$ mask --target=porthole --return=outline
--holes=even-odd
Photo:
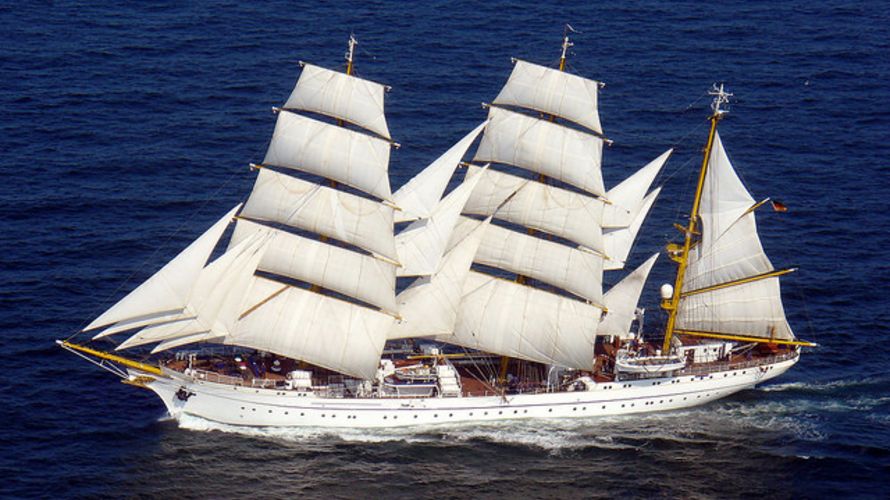
[[[418,417],[419,416],[415,414],[414,417],[414,419],[417,419]]]
[[[552,413],[553,409],[551,408],[547,410],[549,411],[548,412]]]
[[[383,416],[383,418],[385,421],[388,417],[387,416]]]
[[[271,414],[272,412],[271,408],[269,411],[268,409],[268,413]]]
[[[606,405],[604,405],[603,404],[602,409],[606,409]]]
[[[513,413],[516,414],[518,413],[518,410],[514,410]]]
[[[453,414],[451,413],[449,413],[449,417],[453,417]]]
[[[304,415],[304,413],[301,412],[300,415],[302,418]]]

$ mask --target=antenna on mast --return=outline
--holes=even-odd
[[[354,51],[355,47],[358,43],[353,33],[351,33],[349,38],[348,45],[348,50],[345,56],[347,63],[346,75],[351,75],[353,71],[354,59]]]
[[[569,38],[569,33],[578,33],[571,25],[567,23],[564,27],[564,33],[562,47],[562,51],[560,59],[559,70],[564,72],[565,68],[567,54],[567,50],[574,45]]]
[[[735,95],[724,91],[724,84],[720,83],[719,88],[716,83],[714,83],[711,90],[708,91],[708,94],[714,96],[714,98],[711,107],[715,115],[720,116],[728,112],[728,109],[721,109],[721,105],[728,104],[729,98]]]

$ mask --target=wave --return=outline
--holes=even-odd
[[[847,377],[834,380],[807,382],[795,382],[772,384],[757,388],[759,391],[768,392],[797,391],[823,393],[853,387],[878,386],[883,386],[890,381],[890,374],[883,374],[879,374],[857,377]]]

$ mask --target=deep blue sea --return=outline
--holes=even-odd
[[[573,2],[426,1],[415,4],[348,0],[339,2],[4,2],[0,7],[0,370],[0,497],[567,497],[770,498],[883,497],[890,495],[890,125],[890,6],[885,2]],[[250,191],[254,176],[246,165],[262,159],[275,121],[270,107],[283,104],[299,73],[298,59],[340,68],[350,31],[359,39],[356,74],[394,87],[386,102],[390,131],[402,147],[391,156],[392,183],[396,188],[486,117],[480,103],[492,100],[511,71],[510,56],[550,65],[557,61],[564,22],[577,28],[568,70],[607,83],[600,97],[603,127],[615,144],[604,153],[606,184],[610,187],[671,146],[677,150],[657,182],[665,186],[630,260],[634,266],[677,236],[671,225],[687,212],[707,127],[707,88],[724,81],[736,97],[720,133],[740,174],[756,198],[775,197],[790,207],[786,214],[762,211],[758,220],[765,247],[775,265],[801,268],[783,282],[784,303],[796,334],[818,343],[791,372],[769,385],[690,411],[623,418],[422,428],[411,432],[248,431],[195,421],[170,422],[155,395],[125,385],[52,344],[78,330],[116,299],[147,277]],[[657,286],[673,275],[669,259],[660,259],[643,299],[651,329],[658,328]]]

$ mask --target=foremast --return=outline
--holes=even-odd
[[[727,104],[732,94],[724,91],[724,86],[721,82],[719,87],[715,87],[708,93],[714,97],[711,107],[713,112],[709,119],[710,123],[710,129],[701,165],[692,208],[689,217],[688,227],[680,227],[684,234],[684,242],[681,248],[675,244],[668,244],[667,251],[670,258],[678,263],[677,273],[673,289],[673,293],[670,299],[662,301],[662,308],[668,311],[668,317],[662,350],[665,353],[669,353],[677,317],[684,279],[689,260],[689,254],[696,231],[703,189],[718,123],[728,111],[720,107]]]

